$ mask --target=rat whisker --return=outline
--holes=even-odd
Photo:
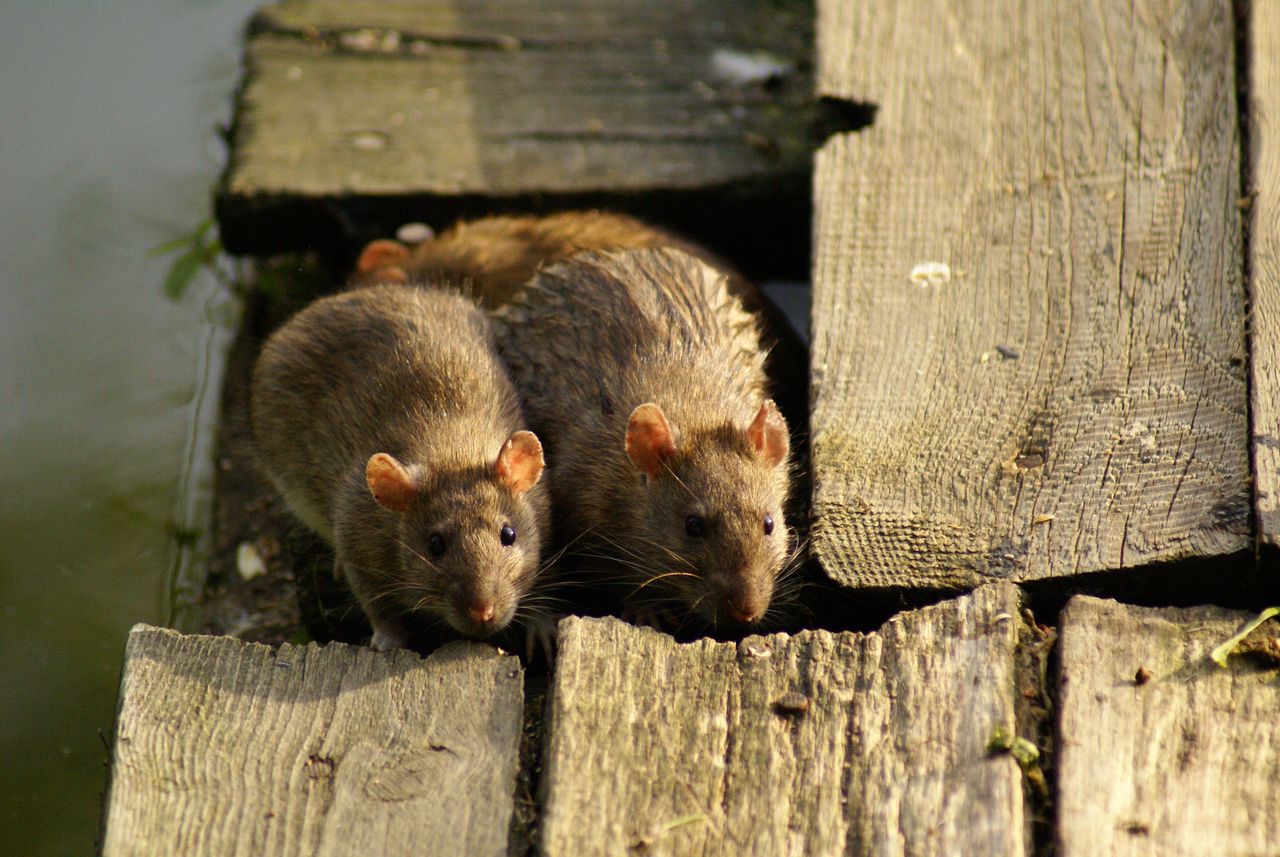
[[[597,554],[583,553],[578,555],[590,559],[596,559],[623,566],[646,576],[651,574],[650,568],[637,562],[624,559],[620,557],[604,554]]]
[[[689,560],[667,546],[653,539],[637,535],[636,539],[644,544],[648,545],[661,551],[674,561],[691,569],[696,570],[696,566]]]
[[[629,549],[616,540],[608,538],[602,534],[599,537],[607,546],[615,549],[638,561],[644,561],[645,557],[633,550]]]
[[[434,571],[440,571],[439,566],[435,563],[427,559],[398,537],[395,537],[395,542],[401,547],[410,553],[430,569]]]
[[[672,477],[690,496],[696,502],[700,504],[704,501],[696,495],[673,470],[668,461],[663,461],[664,468]]]
[[[629,594],[633,595],[656,581],[668,578],[677,577],[692,577],[696,578],[699,576],[686,572],[675,571],[654,575],[644,581]]]

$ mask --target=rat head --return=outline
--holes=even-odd
[[[487,636],[508,625],[522,596],[528,592],[537,573],[545,515],[541,489],[535,489],[544,468],[541,444],[533,432],[517,431],[503,445],[493,461],[472,467],[433,470],[430,466],[406,466],[387,453],[374,454],[365,466],[369,489],[379,505],[399,515],[397,535],[400,565],[408,579],[399,582],[396,604],[405,611],[421,610],[442,617],[457,631],[472,636]]]
[[[766,400],[746,427],[729,424],[682,434],[656,403],[641,404],[630,416],[625,441],[626,454],[634,468],[639,495],[630,543],[624,546],[649,575],[642,588],[666,590],[706,622],[754,625],[764,617],[788,552],[788,532],[782,515],[788,488],[788,433],[786,423],[771,400]]]

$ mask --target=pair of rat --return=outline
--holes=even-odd
[[[629,604],[638,616],[696,618],[707,624],[753,625],[763,620],[788,553],[789,532],[782,517],[790,483],[788,426],[767,393],[759,321],[743,305],[745,285],[699,248],[624,216],[582,211],[546,217],[496,217],[463,224],[413,247],[381,240],[364,249],[348,291],[316,301],[269,338],[255,366],[250,412],[262,466],[294,514],[335,548],[335,574],[346,579],[371,621],[376,648],[407,644],[406,614],[427,613],[468,636],[486,636],[510,624],[536,580],[547,547],[568,548],[603,581],[627,584]]]

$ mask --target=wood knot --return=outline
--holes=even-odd
[[[309,779],[313,781],[326,781],[333,778],[336,765],[331,757],[311,754],[304,765],[304,769]]]
[[[793,691],[784,695],[774,702],[774,709],[777,714],[784,716],[799,716],[808,710],[810,703],[809,698],[800,692]]]

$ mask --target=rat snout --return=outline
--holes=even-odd
[[[740,580],[731,585],[725,596],[723,604],[726,613],[731,620],[739,624],[750,625],[759,622],[763,617],[769,603],[769,593],[755,583]]]
[[[488,636],[502,629],[510,620],[514,612],[514,596],[498,582],[476,581],[471,585],[455,590],[452,603],[458,629],[477,637]]]
[[[496,613],[495,606],[492,600],[482,598],[472,600],[467,608],[467,612],[472,621],[480,625],[484,625],[490,623],[493,619]]]

